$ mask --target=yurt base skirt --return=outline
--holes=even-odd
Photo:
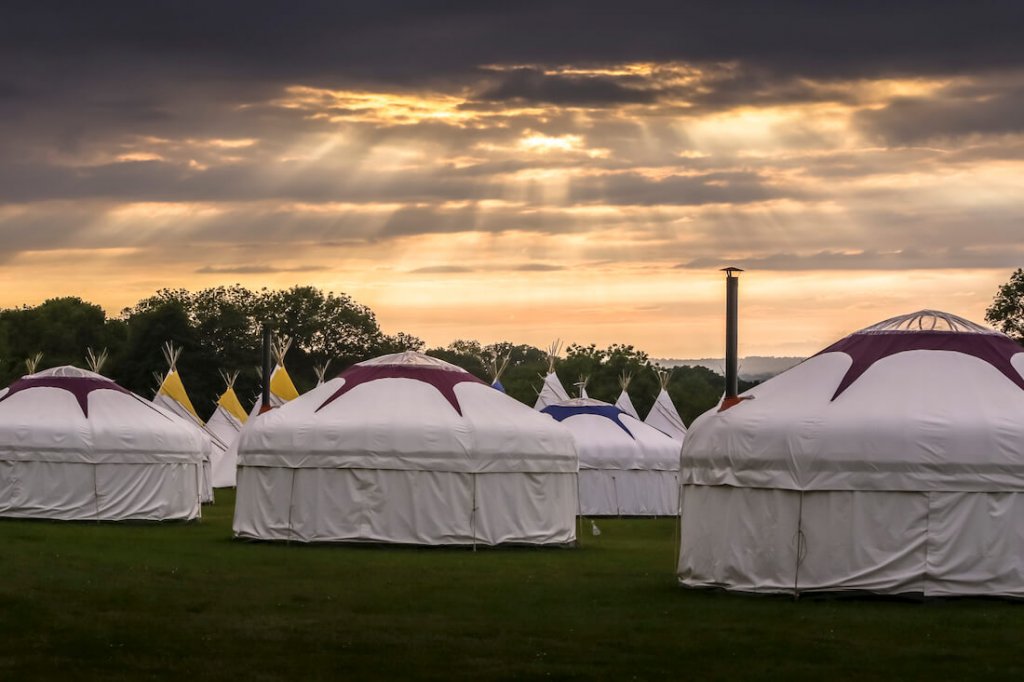
[[[428,545],[496,545],[505,543],[539,545],[565,545],[576,541],[577,482],[575,473],[465,473],[397,470],[239,467],[234,529],[237,538],[308,542],[373,542]]]
[[[9,517],[85,521],[145,521],[190,520],[200,516],[201,471],[198,463],[120,463],[100,464],[36,461],[0,461],[0,516]]]
[[[883,594],[921,594],[927,596],[981,595],[1024,597],[1024,493],[848,491],[802,491],[686,485],[682,487],[681,542],[678,576],[683,585],[761,592],[862,591]]]
[[[579,479],[580,514],[584,516],[675,516],[678,512],[678,494],[679,488],[678,471],[590,469],[580,469]]]

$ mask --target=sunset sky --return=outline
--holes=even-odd
[[[747,268],[741,282],[741,353],[792,355],[814,352],[847,332],[896,314],[931,306],[981,321],[998,285],[1024,263],[1024,3],[862,2],[515,2],[502,12],[481,3],[375,3],[35,2],[4,11],[0,30],[0,307],[75,294],[116,312],[161,287],[196,288],[238,282],[251,287],[311,284],[350,295],[374,309],[385,332],[409,331],[435,346],[462,337],[484,341],[632,343],[656,356],[696,357],[722,354],[723,265]]]

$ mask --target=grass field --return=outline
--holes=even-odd
[[[298,680],[321,679],[667,679],[688,680],[770,678],[809,679],[1020,679],[1024,674],[1024,605],[999,601],[968,600],[917,602],[769,598],[682,590],[673,583],[673,520],[604,520],[599,538],[586,532],[579,550],[467,550],[253,544],[230,540],[233,494],[220,490],[217,505],[205,508],[203,523],[159,526],[0,521],[0,680],[53,679]]]

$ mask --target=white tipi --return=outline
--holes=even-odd
[[[209,452],[223,452],[228,446],[205,428],[205,424],[196,411],[188,395],[176,366],[182,351],[182,347],[176,347],[173,342],[166,342],[161,349],[168,365],[168,369],[152,401],[172,413],[199,429],[210,442]],[[212,462],[208,459],[203,463],[202,476],[202,503],[213,503]]]
[[[670,374],[668,370],[656,370],[658,375],[661,388],[656,400],[644,422],[681,442],[685,439],[687,431],[682,419],[672,401],[667,391]]]
[[[621,390],[619,397],[615,403],[615,407],[634,418],[639,420],[638,414],[632,402],[627,390],[632,378],[631,374],[624,371],[619,378],[619,383]]]
[[[561,342],[557,340],[547,348],[548,371],[535,404],[535,410],[542,410],[547,406],[569,400],[569,396],[560,381],[555,371],[555,366],[558,359],[558,354],[561,347]]]
[[[269,381],[271,410],[279,407],[300,396],[285,367],[284,360],[292,342],[289,337],[281,336],[274,340],[272,350],[276,364]],[[261,394],[257,399],[239,435],[229,446],[222,459],[222,464],[219,468],[218,487],[235,487],[237,483],[238,448],[241,438],[241,433],[251,427],[263,410],[263,402]]]
[[[221,370],[221,375],[227,387],[218,400],[216,410],[205,425],[208,431],[226,445],[226,449],[214,453],[212,464],[212,483],[215,488],[235,486],[236,457],[233,456],[236,451],[233,447],[248,417],[234,389],[238,374],[238,370],[228,373]]]
[[[284,364],[284,359],[292,344],[292,339],[286,336],[278,336],[273,343],[272,350],[276,364],[270,378],[270,408],[277,408],[298,397],[299,394]],[[256,400],[252,409],[249,414],[250,417],[257,415],[261,412],[263,406],[261,394]]]

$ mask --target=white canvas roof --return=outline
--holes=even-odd
[[[0,461],[9,464],[0,475],[0,514],[62,519],[95,519],[100,520],[193,518],[198,515],[203,460],[209,457],[209,443],[197,429],[172,413],[136,395],[100,375],[70,366],[41,371],[14,382],[0,400]]]
[[[744,400],[723,412],[715,408],[698,418],[689,431],[682,452],[687,483],[801,490],[1024,491],[1024,348],[1004,335],[944,313],[923,311],[884,322],[851,335],[802,363],[743,394]]]
[[[420,353],[409,352],[380,357],[357,365],[305,395],[253,420],[240,436],[239,464],[253,466],[326,467],[477,472],[513,471],[534,472],[551,471],[570,472],[578,467],[571,435],[559,425],[493,388],[456,366]]]
[[[626,470],[637,469],[678,471],[680,461],[680,443],[608,403],[592,399],[580,398],[566,401],[547,407],[543,412],[551,416],[569,429],[575,439],[582,469],[611,469]]]
[[[167,411],[124,389],[106,377],[76,367],[67,366],[50,369],[26,376],[12,384],[0,402],[0,458],[72,462],[122,462],[201,461],[204,447],[201,433]]]
[[[459,368],[423,354],[410,352],[386,356],[356,365],[299,398],[250,420],[240,434],[238,492],[233,529],[238,537],[309,542],[360,541],[424,544],[565,544],[575,540],[578,459],[571,434],[559,424],[502,393]]]
[[[713,409],[693,422],[683,446],[679,565],[677,573],[681,584],[763,592],[846,590],[930,595],[1024,595],[1024,577],[1020,569],[1024,546],[1019,531],[1024,519],[1024,348],[1005,336],[944,312],[922,311],[888,320],[845,337],[813,357],[742,395],[745,399],[724,410]]]

